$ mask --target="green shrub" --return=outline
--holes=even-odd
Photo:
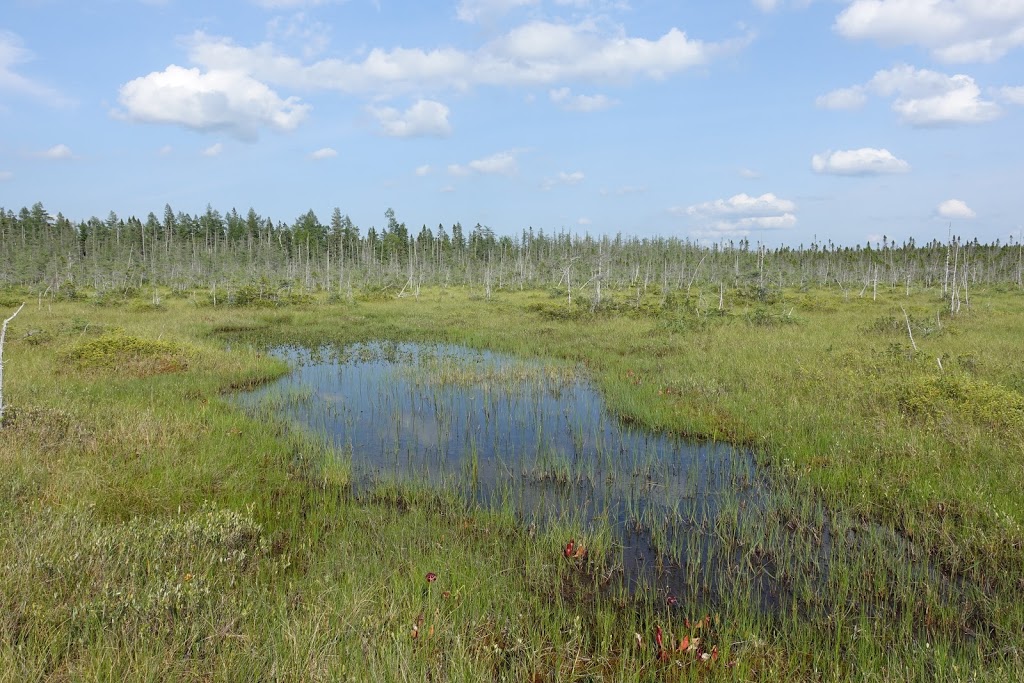
[[[177,342],[148,339],[129,335],[121,331],[112,331],[92,339],[80,342],[62,353],[62,359],[78,370],[99,370],[112,371],[118,374],[140,377],[182,371],[189,367],[191,349]]]

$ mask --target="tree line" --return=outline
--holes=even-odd
[[[877,245],[836,245],[831,242],[769,248],[743,239],[707,245],[681,238],[583,234],[524,229],[517,235],[499,235],[479,222],[467,230],[459,223],[411,230],[388,208],[383,226],[361,229],[336,207],[325,225],[311,209],[290,223],[276,222],[250,208],[244,215],[233,209],[223,214],[209,205],[202,214],[191,215],[165,206],[161,215],[121,218],[112,210],[105,219],[70,220],[61,213],[53,217],[40,202],[16,212],[0,208],[0,286],[19,286],[40,294],[85,287],[100,292],[162,287],[183,291],[219,287],[223,290],[260,282],[261,291],[291,290],[336,292],[372,289],[416,292],[420,286],[466,285],[483,290],[555,288],[571,297],[585,292],[599,301],[603,292],[657,289],[662,293],[711,286],[720,289],[737,287],[776,288],[823,285],[875,296],[879,288],[940,288],[944,295],[977,285],[1024,286],[1024,252],[1019,242],[985,244],[952,236],[918,245],[912,239],[898,244],[885,238]]]

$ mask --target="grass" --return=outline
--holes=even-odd
[[[972,308],[951,319],[936,292],[880,291],[877,301],[832,291],[785,291],[769,303],[740,291],[726,292],[724,311],[717,311],[718,291],[676,301],[651,293],[570,305],[546,292],[495,292],[488,301],[461,290],[434,289],[408,298],[332,303],[316,300],[279,308],[215,308],[168,296],[159,307],[77,301],[27,306],[8,331],[4,395],[10,404],[0,436],[0,680],[850,680],[1018,680],[1024,673],[1024,609],[1020,605],[1024,509],[1024,376],[1017,361],[1024,325],[1019,292],[972,290]],[[520,527],[509,509],[478,510],[448,492],[386,482],[368,494],[353,497],[342,453],[278,420],[248,415],[225,395],[279,377],[287,367],[259,351],[265,343],[338,343],[376,340],[453,343],[584,367],[620,418],[656,429],[750,445],[769,474],[773,495],[761,506],[746,505],[739,491],[701,534],[717,538],[713,557],[665,521],[664,509],[637,506],[636,519],[669,557],[690,558],[673,606],[657,583],[634,594],[617,583],[617,554],[605,529],[585,529],[568,520],[538,529]],[[781,578],[795,596],[784,613],[759,608],[756,589],[763,571]],[[438,369],[446,383],[517,381],[444,365]],[[666,648],[701,638],[694,650],[658,657],[657,626]],[[587,558],[564,558],[568,537],[588,545]],[[700,526],[701,516],[680,506],[678,518]],[[908,312],[918,349],[911,348],[901,307]],[[537,476],[571,477],[558,463]]]

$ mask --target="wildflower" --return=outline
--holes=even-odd
[[[570,539],[566,545],[564,551],[564,556],[567,558],[571,557],[573,554],[575,543],[574,539]]]
[[[673,595],[669,594],[666,598],[666,602],[669,607],[675,607],[678,603],[677,598]]]
[[[425,578],[428,583],[432,583],[436,581],[437,579],[437,574],[434,572],[428,572]]]

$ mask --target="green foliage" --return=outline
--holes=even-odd
[[[898,399],[901,409],[908,414],[935,420],[956,416],[976,425],[997,430],[1013,430],[1016,434],[1024,435],[1024,396],[1012,390],[960,372],[950,372],[935,376],[914,377],[900,387]]]
[[[269,547],[260,525],[249,515],[207,505],[193,513],[152,520],[140,519],[115,524],[103,523],[89,509],[44,510],[32,519],[32,526],[12,533],[10,516],[0,520],[0,544],[9,566],[0,581],[5,599],[19,608],[5,609],[0,621],[0,633],[23,640],[43,637],[56,628],[86,639],[114,636],[116,640],[183,635],[192,649],[204,645],[197,636],[209,631],[208,623],[220,609],[245,610],[244,598],[237,589],[241,578],[267,560]],[[43,585],[48,595],[39,594]]]
[[[92,339],[79,342],[62,353],[63,359],[78,370],[102,370],[124,375],[142,377],[158,374],[178,372],[188,369],[191,353],[187,346],[176,342],[138,337],[114,330]]]
[[[85,297],[81,294],[80,294],[77,287],[73,282],[68,281],[61,284],[58,288],[56,298],[62,301],[76,301]]]
[[[187,289],[190,299],[167,298],[165,312],[155,315],[73,301],[28,306],[9,331],[5,391],[12,403],[0,450],[0,680],[392,680],[1021,681],[1024,472],[1020,292],[971,287],[971,308],[942,319],[943,334],[918,335],[940,305],[939,292],[880,288],[877,301],[835,286],[788,291],[774,303],[738,299],[727,284],[723,312],[717,311],[719,285],[684,297],[681,287],[637,297],[637,286],[602,287],[602,305],[591,315],[592,289],[566,303],[563,291],[497,289],[491,299],[471,299],[468,289],[423,287],[419,297],[394,297],[401,285],[376,272],[380,300],[260,312],[224,304],[229,288],[219,279],[217,309],[193,304],[211,289]],[[729,512],[708,534],[731,546],[728,575],[712,576],[699,547],[679,564],[696,577],[690,595],[670,610],[660,583],[633,593],[614,590],[622,550],[568,523],[532,533],[511,514],[468,508],[438,493],[398,486],[364,498],[352,496],[350,471],[327,444],[300,439],[286,424],[241,412],[221,392],[265,382],[286,369],[240,340],[227,349],[217,332],[268,343],[432,340],[581,364],[621,418],[669,432],[753,444],[766,471],[769,500],[753,502],[743,491],[716,503]],[[720,648],[717,663],[655,656],[654,626],[670,639],[706,612],[714,624],[701,637]],[[800,596],[792,614],[767,610],[739,580],[763,565]],[[566,539],[586,541],[594,560],[578,564],[562,561]],[[774,316],[792,311],[799,324],[745,324],[759,307]],[[137,373],[131,366],[160,367],[168,360],[203,372]],[[570,479],[572,463],[557,463],[536,475]],[[900,306],[908,308],[919,350],[910,347]],[[663,510],[651,510],[645,522],[657,530]],[[26,329],[51,335],[35,344]],[[611,484],[659,488],[641,480]],[[419,640],[409,635],[422,614]],[[143,381],[110,381],[123,374]]]

